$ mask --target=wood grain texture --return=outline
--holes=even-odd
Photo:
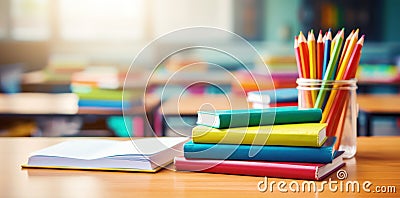
[[[269,197],[271,193],[275,197],[294,196],[303,197],[307,196],[320,197],[343,197],[352,196],[359,197],[363,196],[370,197],[399,197],[400,183],[400,137],[359,137],[358,142],[358,151],[356,157],[346,161],[347,165],[343,169],[347,171],[348,178],[342,181],[357,180],[361,183],[368,180],[373,183],[371,189],[378,185],[391,185],[396,186],[397,193],[386,194],[378,193],[367,193],[363,191],[359,193],[331,192],[326,188],[324,192],[314,193],[282,193],[278,191],[261,193],[257,189],[257,185],[264,177],[199,173],[177,172],[165,169],[157,173],[137,173],[65,170],[37,169],[22,169],[20,165],[26,163],[29,153],[59,142],[73,139],[71,138],[0,138],[0,164],[1,168],[0,187],[0,197],[39,197],[43,198],[50,197],[207,197]],[[273,181],[277,182],[282,181],[289,183],[293,181],[303,182],[300,180],[269,178],[269,182]],[[338,182],[335,172],[326,181],[330,178]]]

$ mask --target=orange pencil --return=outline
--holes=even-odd
[[[349,43],[353,36],[354,32],[354,30],[352,30],[348,37],[346,39],[341,55],[339,63],[340,66],[342,62],[347,50]]]
[[[298,38],[299,37],[295,36],[294,44],[294,48],[296,60],[298,69],[299,75],[300,78],[304,78],[304,67],[301,65],[302,63],[300,54],[300,50],[298,44]]]
[[[338,150],[340,146],[343,133],[346,121],[346,118],[348,110],[348,99],[344,100],[346,101],[343,107],[342,112],[340,116],[340,120],[337,127],[336,131],[332,131],[334,132],[336,137],[338,137],[337,141],[334,146],[335,150]]]
[[[302,68],[303,66],[304,76],[305,78],[309,78],[310,77],[309,72],[309,55],[308,51],[307,42],[305,38],[305,37],[301,31],[298,38],[298,45],[300,50],[301,64]]]
[[[322,31],[320,30],[317,41],[317,53],[316,70],[316,78],[318,79],[322,79],[323,67],[324,49],[324,43],[322,37]]]

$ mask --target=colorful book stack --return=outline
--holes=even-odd
[[[198,111],[198,125],[192,129],[192,140],[184,145],[184,157],[175,157],[175,166],[177,171],[195,171],[199,172],[233,174],[275,177],[314,180],[321,180],[344,165],[341,156],[342,152],[335,152],[333,148],[336,138],[326,136],[326,124],[320,123],[322,115],[321,109],[299,109],[295,107],[275,107],[277,108],[234,110],[219,110],[212,112]]]
[[[247,93],[247,101],[252,104],[252,108],[257,109],[267,108],[272,107],[293,106],[298,106],[298,90],[295,88],[281,88],[283,89],[270,90],[256,91],[252,91]]]
[[[90,67],[85,70],[74,74],[71,79],[71,88],[72,92],[78,95],[79,99],[78,104],[80,108],[95,108],[116,109],[129,108],[136,104],[141,104],[141,97],[144,93],[142,91],[134,92],[131,90],[126,90],[124,91],[120,85],[120,81],[118,72],[115,68],[105,67]]]

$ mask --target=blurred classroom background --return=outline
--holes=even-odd
[[[343,27],[348,31],[359,28],[361,33],[367,35],[357,75],[359,96],[368,96],[360,102],[359,135],[367,135],[366,130],[372,130],[372,135],[400,135],[399,107],[400,95],[400,32],[399,19],[400,1],[394,0],[222,0],[185,1],[181,0],[26,0],[0,0],[0,136],[118,136],[187,135],[195,123],[197,110],[201,108],[229,108],[230,102],[233,108],[246,108],[246,92],[259,89],[287,88],[296,87],[297,70],[293,50],[293,37],[300,31],[306,32],[311,29],[327,31],[329,27],[335,32]],[[192,42],[182,37],[151,45],[145,55],[128,71],[131,63],[140,50],[153,40],[171,31],[194,26],[210,26],[234,32],[249,41],[258,51],[272,74],[265,74],[265,68],[252,53],[248,52],[232,39],[209,34],[205,43],[217,43],[242,55],[240,62],[218,51],[199,49],[186,50],[168,57],[160,63],[156,62],[171,48],[178,48]],[[223,94],[233,95],[234,101],[227,101]],[[388,102],[382,102],[379,96],[393,98]],[[129,72],[124,94],[123,89],[125,75]],[[254,78],[250,77],[245,68],[251,69]],[[147,79],[145,74],[152,73],[151,78]],[[379,109],[381,105],[386,105],[384,110]],[[208,102],[212,107],[203,106]]]

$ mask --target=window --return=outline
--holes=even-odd
[[[64,40],[84,40],[88,41],[123,40],[139,40],[143,38],[144,34],[144,0],[116,0],[112,1],[108,0],[60,0],[58,8],[59,12],[59,19],[60,37]]]
[[[10,33],[12,39],[19,40],[47,40],[50,36],[49,13],[49,4],[48,0],[12,0],[10,5],[11,25]]]

